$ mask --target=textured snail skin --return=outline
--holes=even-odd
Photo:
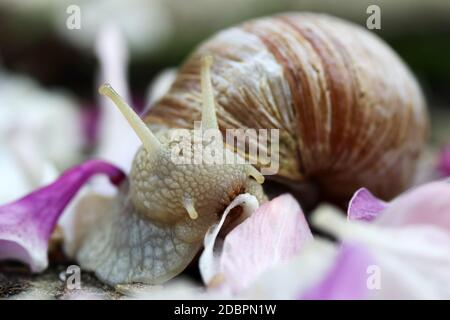
[[[324,197],[339,202],[347,200],[356,189],[363,186],[381,198],[389,199],[409,186],[414,176],[415,167],[426,140],[428,128],[428,118],[424,100],[417,82],[399,57],[378,37],[360,27],[326,15],[303,13],[292,13],[254,20],[218,33],[198,47],[182,66],[170,91],[150,109],[144,120],[155,127],[190,127],[199,114],[201,103],[198,81],[199,56],[214,55],[215,63],[211,72],[217,106],[217,115],[220,128],[275,128],[280,129],[280,169],[276,178],[295,184],[308,183],[316,185]]]

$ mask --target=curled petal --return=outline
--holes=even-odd
[[[360,220],[371,221],[377,217],[387,206],[386,202],[379,199],[374,196],[365,188],[361,188],[357,190],[350,201],[348,208],[348,218],[351,220]]]
[[[411,225],[423,225],[436,226],[450,231],[450,183],[445,180],[428,183],[413,189],[401,195],[388,203],[376,198],[367,190],[363,188],[359,189],[354,195],[349,204],[348,213],[349,220],[360,220],[371,221],[375,219],[374,223],[381,226],[399,227]]]
[[[60,178],[51,184],[41,188],[16,201],[0,207],[0,260],[9,259],[18,260],[28,265],[33,272],[43,271],[48,265],[47,255],[48,241],[57,221],[64,209],[82,186],[86,183],[89,178],[95,174],[102,173],[107,175],[112,183],[119,184],[125,177],[122,171],[111,164],[98,160],[89,160],[64,172]]]
[[[217,237],[228,215],[232,209],[238,206],[242,206],[244,210],[243,215],[248,216],[252,214],[258,207],[258,200],[253,196],[249,194],[243,194],[236,197],[225,210],[219,223],[211,227],[206,234],[204,240],[204,250],[200,258],[199,263],[200,273],[205,284],[213,285],[214,281],[220,277],[220,255],[223,245],[223,241]]]

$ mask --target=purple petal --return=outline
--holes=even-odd
[[[367,283],[369,267],[375,265],[372,258],[363,246],[354,244],[344,243],[341,248],[335,261],[331,269],[318,284],[307,290],[300,297],[300,299],[311,300],[327,300],[368,299],[369,293]]]
[[[422,185],[407,191],[388,203],[374,197],[370,192],[363,188],[357,191],[349,203],[348,216],[349,220],[362,220],[371,221],[376,219],[375,223],[381,226],[385,226],[398,227],[412,225],[431,225],[450,230],[450,182],[445,181],[437,181]]]
[[[450,144],[446,145],[441,152],[439,159],[438,165],[438,169],[442,174],[444,176],[450,176]]]
[[[81,117],[83,132],[85,143],[88,147],[94,147],[97,142],[98,134],[98,129],[100,118],[100,113],[99,109],[93,105],[87,105],[82,108]]]
[[[365,188],[361,188],[357,191],[356,191],[349,203],[347,214],[350,220],[358,220],[371,221],[375,219],[379,214],[387,208],[387,203],[377,198],[373,195]]]
[[[67,205],[77,192],[93,174],[102,173],[108,175],[112,183],[118,185],[125,177],[122,171],[116,167],[106,162],[98,160],[89,160],[64,172],[59,179],[51,184],[39,189],[16,201],[0,207],[0,260],[7,259],[16,259],[28,265],[33,272],[39,272],[45,269],[48,264],[47,255],[48,241],[59,217]]]
[[[368,270],[367,282],[370,286],[370,298],[383,299],[448,299],[450,295],[450,234],[437,223],[431,226],[420,223],[416,225],[409,225],[408,210],[405,216],[395,210],[396,204],[391,203],[388,209],[372,223],[360,223],[347,220],[337,213],[329,210],[318,211],[312,215],[312,222],[314,226],[336,237],[339,241],[357,243],[364,246],[377,263]],[[402,197],[411,202],[414,197],[414,192],[409,192]],[[392,223],[398,215],[402,216],[394,228]],[[422,217],[427,217],[427,211],[423,211]],[[414,190],[420,193],[422,186]],[[433,187],[427,195],[432,195]],[[441,216],[446,216],[444,209]],[[418,209],[422,211],[423,207]]]

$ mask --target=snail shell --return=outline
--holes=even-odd
[[[293,184],[315,184],[325,198],[337,201],[347,200],[357,188],[364,186],[380,197],[389,199],[408,187],[412,181],[416,164],[421,151],[424,147],[428,125],[426,106],[417,82],[400,58],[378,37],[358,26],[327,15],[304,13],[292,13],[254,20],[223,31],[201,44],[182,66],[170,91],[151,108],[145,119],[146,123],[166,127],[190,127],[199,116],[201,108],[199,77],[199,56],[214,55],[215,62],[212,69],[212,79],[216,100],[217,116],[221,130],[228,128],[280,129],[280,168],[275,178]]]

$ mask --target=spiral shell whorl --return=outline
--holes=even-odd
[[[313,181],[318,184],[326,197],[337,200],[348,198],[357,187],[365,186],[380,197],[390,198],[411,184],[417,160],[424,145],[428,124],[425,104],[419,86],[407,68],[394,52],[376,36],[360,27],[326,15],[301,13],[282,15],[254,20],[224,31],[208,40],[197,49],[180,69],[176,80],[169,93],[154,106],[146,118],[146,122],[173,127],[190,127],[194,120],[200,118],[201,102],[198,71],[200,56],[210,54],[215,57],[212,75],[217,104],[217,114],[221,128],[280,128],[280,177],[296,181]]]

